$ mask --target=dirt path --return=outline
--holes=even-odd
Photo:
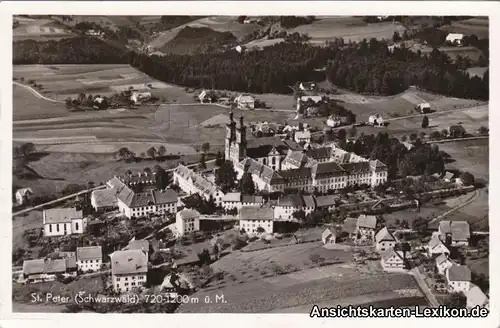
[[[443,218],[468,205],[475,201],[479,197],[480,193],[480,191],[479,190],[475,190],[473,196],[465,202],[460,204],[441,214],[429,221],[429,225]]]
[[[26,89],[29,91],[38,98],[41,99],[47,100],[48,101],[58,103],[62,103],[62,102],[49,98],[46,97],[39,93],[38,91],[31,87],[27,85],[25,85],[15,81],[13,81],[13,85],[14,84],[21,87]]]
[[[436,308],[439,307],[439,303],[437,299],[430,289],[425,281],[425,277],[421,274],[417,267],[411,270],[413,274],[412,274],[417,282],[420,288],[428,300],[431,306]]]

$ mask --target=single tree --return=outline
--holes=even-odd
[[[159,147],[158,150],[158,155],[161,157],[165,156],[166,152],[166,150],[165,145],[164,147],[163,145]]]
[[[31,154],[35,152],[35,147],[33,143],[29,142],[27,143],[25,143],[20,146],[20,150],[22,154],[26,157],[30,156]]]
[[[357,131],[356,127],[353,126],[353,127],[349,129],[349,137],[352,138],[356,137],[357,133]]]
[[[407,140],[407,136],[405,135],[404,135],[401,137],[401,141],[404,142],[408,141]]]
[[[489,133],[489,129],[487,127],[483,126],[481,126],[478,130],[479,134],[483,135],[487,135]]]
[[[210,144],[207,142],[206,142],[202,144],[202,150],[204,153],[208,153],[208,152],[210,149]]]
[[[215,176],[216,176],[215,183],[221,188],[224,193],[234,188],[237,175],[233,167],[233,163],[230,161],[225,161],[219,168],[216,172]]]
[[[265,231],[265,229],[263,227],[259,226],[258,228],[257,226],[256,232],[259,233],[264,233]]]
[[[240,181],[240,192],[243,194],[247,195],[251,195],[255,194],[255,184],[253,180],[252,176],[249,172],[245,172],[242,177]]]
[[[429,126],[429,120],[427,116],[424,116],[422,120],[421,126],[423,127],[421,128],[428,128]]]
[[[224,162],[224,157],[220,151],[218,151],[217,156],[215,161],[215,165],[218,167],[220,167]]]
[[[156,158],[155,157],[157,153],[156,148],[154,147],[152,147],[147,150],[147,155],[152,158]]]
[[[410,135],[410,139],[411,141],[415,141],[417,138],[418,137],[416,133],[411,133]]]
[[[475,183],[475,178],[471,173],[467,172],[463,172],[460,176],[460,178],[463,184],[467,186],[472,185]]]
[[[200,169],[205,169],[207,168],[206,163],[205,157],[205,153],[202,153],[200,157],[200,160],[199,165],[198,165]]]
[[[338,139],[343,140],[345,140],[346,136],[346,132],[345,129],[340,129],[337,134]]]
[[[143,170],[144,173],[147,174],[151,174],[152,172],[150,168],[149,167],[145,167]]]

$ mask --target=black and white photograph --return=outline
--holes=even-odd
[[[373,316],[377,310],[453,309],[462,316],[486,317],[490,311],[489,228],[489,115],[490,21],[489,16],[459,15],[408,15],[306,15],[244,15],[174,15],[165,6],[153,15],[80,14],[66,4],[66,14],[16,14],[12,16],[12,155],[12,180],[12,247],[11,276],[13,313],[74,313],[97,314],[124,313],[201,313],[302,314],[309,317]],[[362,315],[362,309],[376,309]]]

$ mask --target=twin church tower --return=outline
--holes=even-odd
[[[240,161],[246,157],[247,144],[246,133],[246,126],[244,125],[244,121],[243,116],[240,116],[238,126],[234,120],[234,116],[232,110],[229,115],[230,122],[226,126],[225,151],[225,159],[233,162],[233,164],[239,163]]]

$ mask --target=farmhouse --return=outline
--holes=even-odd
[[[331,230],[327,228],[327,229],[323,231],[322,236],[322,240],[323,244],[327,245],[330,244],[335,244],[336,242],[337,235],[337,231],[334,229]]]
[[[76,210],[76,208],[54,208],[54,209],[43,210],[43,218],[44,236],[49,237],[76,234],[82,234],[85,230],[87,222],[87,218],[83,218],[83,214],[81,210]]]
[[[103,263],[102,260],[102,250],[101,246],[90,246],[88,247],[77,247],[76,252],[76,264],[79,271],[86,272],[91,270],[95,272],[100,270]]]
[[[433,234],[427,246],[428,252],[429,257],[433,257],[433,256],[442,254],[449,255],[450,251],[445,245],[440,238],[439,234]]]
[[[48,258],[44,259],[26,260],[23,263],[23,276],[27,283],[34,283],[48,281],[54,281],[57,275],[63,275],[67,274],[67,259],[57,259],[53,260]]]
[[[471,283],[470,285],[470,289],[465,293],[465,295],[467,299],[467,308],[473,308],[478,306],[480,307],[484,307],[489,309],[489,299],[477,285]]]
[[[469,246],[470,231],[470,227],[467,221],[441,221],[438,228],[438,232],[441,238],[445,243],[446,245],[450,245],[455,247],[460,246]]]
[[[333,127],[337,127],[343,125],[347,123],[347,119],[346,117],[332,116],[332,115],[328,117],[326,122],[327,126]]]
[[[357,218],[349,217],[344,220],[342,228],[342,231],[347,233],[351,239],[356,239],[358,231],[357,230],[357,223],[358,219]]]
[[[461,46],[463,43],[464,34],[454,33],[449,33],[446,38],[446,42],[456,45]]]
[[[123,177],[117,176],[118,180],[119,179],[129,187],[134,190],[138,186],[140,190],[149,189],[156,189],[156,172],[150,173],[146,172],[142,173],[137,171],[137,174],[129,174]]]
[[[448,284],[448,288],[450,292],[461,292],[466,293],[470,289],[471,273],[470,269],[464,265],[457,265],[453,264],[450,268],[446,270],[446,279]]]
[[[319,196],[315,197],[316,207],[319,210],[326,210],[331,211],[335,210],[336,202],[336,198],[332,195],[322,195],[324,196]]]
[[[255,100],[251,95],[247,94],[241,94],[237,97],[236,97],[234,101],[239,109],[254,109],[255,107]]]
[[[23,205],[27,203],[25,202],[28,202],[33,194],[33,192],[31,188],[20,188],[22,189],[18,189],[15,194],[17,205]]]
[[[369,116],[369,121],[367,122],[371,125],[376,126],[383,126],[384,124],[384,120],[382,116],[378,114],[374,114]]]
[[[383,269],[405,269],[406,263],[405,256],[403,252],[394,250],[394,248],[390,248],[381,254],[381,265]]]
[[[274,206],[274,218],[281,220],[293,220],[293,214],[298,211],[304,210],[304,201],[301,195],[297,194],[291,195],[286,195],[279,198],[277,202]]]
[[[200,213],[193,209],[183,209],[176,214],[176,221],[175,225],[176,229],[177,236],[182,236],[200,230]]]
[[[302,96],[298,98],[297,97],[297,102],[296,109],[298,113],[302,108],[318,107],[323,101],[324,100],[322,96]]]
[[[267,233],[273,233],[273,220],[274,216],[273,209],[269,206],[264,206],[259,207],[249,206],[242,207],[239,213],[240,224],[239,225],[240,230],[244,229],[245,232],[250,233],[257,233],[259,228],[261,228]]]
[[[396,245],[397,241],[393,234],[388,231],[387,227],[384,227],[375,235],[376,249],[379,252],[384,252],[389,249],[394,248],[395,244]]]
[[[138,288],[146,284],[146,280],[148,268],[148,262],[146,253],[140,250],[126,250],[122,251],[117,251],[112,254],[111,257],[112,285],[115,292],[122,293]]]
[[[181,164],[179,164],[176,168],[173,173],[173,179],[174,183],[178,185],[182,190],[190,195],[193,194],[199,194],[203,198],[208,201],[212,196],[216,205],[217,206],[222,206],[222,199],[224,195],[218,186],[203,176],[202,174],[195,172],[189,168]]]
[[[309,130],[305,130],[303,131],[296,131],[294,134],[294,140],[298,143],[310,143],[311,139],[311,134]]]
[[[95,211],[100,212],[104,212],[112,210],[118,207],[118,204],[116,190],[113,188],[105,188],[107,189],[94,190],[91,194],[91,204]]]
[[[361,236],[361,239],[366,239],[373,240],[374,238],[377,221],[376,217],[372,215],[367,215],[363,214],[358,217],[357,224],[357,230]]]
[[[431,111],[431,107],[429,103],[421,103],[417,105],[417,109],[420,113],[425,114],[430,112]]]
[[[448,257],[448,255],[443,253],[437,257],[436,257],[435,261],[436,267],[438,271],[439,274],[444,275],[447,270],[452,266],[456,264]]]
[[[299,85],[299,89],[303,91],[313,91],[315,90],[317,86],[316,83],[312,82],[301,82]]]
[[[214,99],[213,94],[212,94],[208,91],[204,90],[199,94],[198,99],[201,103],[211,103]]]

